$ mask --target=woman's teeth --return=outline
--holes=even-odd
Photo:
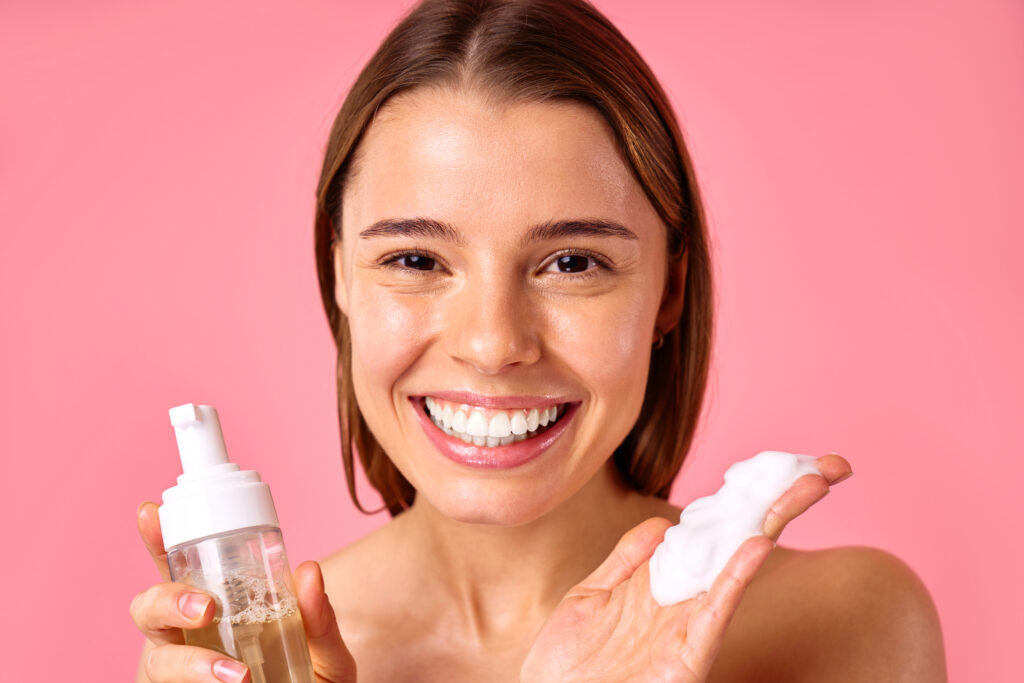
[[[447,434],[478,446],[493,447],[506,445],[535,436],[553,425],[564,412],[564,406],[560,405],[540,409],[536,408],[507,411],[474,408],[464,404],[453,404],[426,396],[425,403],[427,413],[435,424]]]

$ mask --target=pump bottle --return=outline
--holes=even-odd
[[[164,491],[159,517],[172,580],[198,587],[214,596],[216,611],[213,622],[204,628],[184,631],[186,643],[218,651],[242,661],[250,670],[252,683],[316,683],[274,503],[269,488],[256,471],[241,471],[237,464],[229,462],[217,412],[212,406],[187,404],[169,410],[175,432],[183,470],[175,486]]]

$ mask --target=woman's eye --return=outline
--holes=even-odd
[[[547,270],[555,270],[562,273],[582,273],[592,269],[600,264],[593,258],[582,254],[565,254],[554,260]]]
[[[420,254],[405,254],[396,257],[391,262],[412,270],[425,271],[436,270],[436,259]]]

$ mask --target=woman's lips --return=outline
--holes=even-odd
[[[566,404],[555,422],[536,435],[505,445],[489,447],[466,442],[457,436],[446,434],[427,413],[424,396],[409,399],[415,414],[428,438],[445,457],[457,463],[474,467],[497,469],[507,469],[522,465],[538,457],[558,439],[568,426],[580,404],[576,402]]]

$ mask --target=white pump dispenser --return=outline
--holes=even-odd
[[[241,660],[249,669],[251,683],[316,683],[278,520],[269,488],[256,471],[243,471],[228,458],[217,412],[212,406],[188,404],[170,409],[183,469],[176,485],[163,493],[164,504],[158,509],[171,578],[207,591],[218,604],[213,622],[200,628],[183,630],[186,644],[212,649]]]
[[[170,418],[175,431],[183,472],[177,479],[178,485],[164,491],[159,514],[166,550],[187,542],[228,531],[259,526],[280,526],[269,488],[255,471],[240,471],[239,465],[229,462],[217,412],[212,406],[189,404],[169,409]]]

